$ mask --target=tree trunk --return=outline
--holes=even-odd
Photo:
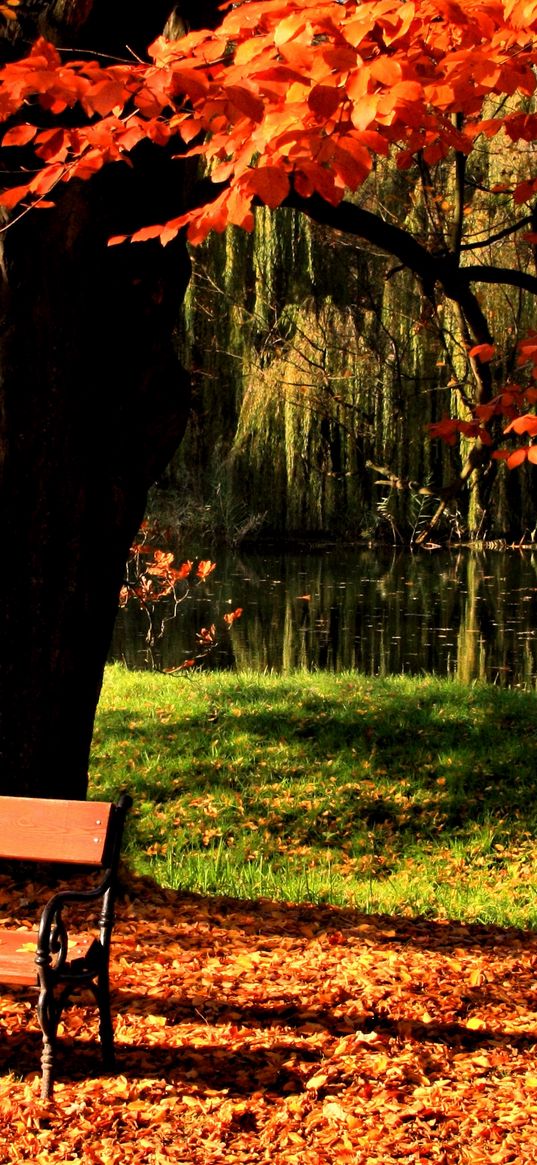
[[[0,475],[3,557],[0,581],[0,793],[84,798],[92,730],[126,557],[144,512],[147,491],[180,441],[188,412],[189,384],[175,353],[173,334],[190,271],[186,247],[181,239],[164,250],[158,243],[107,248],[108,237],[182,212],[189,178],[184,163],[172,161],[162,149],[143,144],[133,155],[134,167],[110,166],[89,182],[69,183],[60,193],[56,208],[28,214],[2,234],[0,373]],[[105,2],[58,0],[24,7],[32,13],[32,32],[41,31],[63,44],[72,43],[103,52],[120,51],[118,21],[111,22]],[[169,5],[144,5],[144,28],[133,4],[121,3],[123,53],[125,44],[137,51],[162,29]],[[209,13],[198,6],[199,23]]]

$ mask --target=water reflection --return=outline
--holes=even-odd
[[[215,574],[185,605],[150,652],[144,642],[146,627],[144,616],[132,607],[119,613],[110,658],[124,660],[129,667],[174,667],[193,655],[196,631],[214,621],[220,629],[224,613],[240,605],[245,613],[230,635],[223,629],[219,645],[206,666],[221,668],[250,668],[282,672],[298,668],[340,670],[352,668],[373,675],[428,672],[456,676],[467,682],[479,678],[503,685],[533,687],[537,676],[537,555],[517,552],[438,552],[428,556],[378,549],[301,555],[270,556],[242,553],[239,557],[220,554]]]

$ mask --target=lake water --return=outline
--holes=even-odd
[[[203,666],[215,668],[250,668],[280,672],[298,668],[339,670],[354,669],[373,675],[431,672],[441,676],[455,676],[467,682],[478,678],[506,686],[534,688],[537,680],[537,552],[473,552],[462,550],[414,554],[382,548],[276,555],[256,553],[218,554],[216,569],[206,583],[194,589],[151,646],[146,643],[147,619],[133,604],[119,613],[110,658],[123,660],[130,668],[173,668],[197,654],[196,632],[215,623],[219,642]],[[222,616],[240,606],[244,610],[229,633]],[[156,620],[158,625],[172,611],[159,608]]]

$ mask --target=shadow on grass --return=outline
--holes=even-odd
[[[537,829],[537,731],[535,727],[535,697],[530,693],[508,692],[489,687],[442,686],[417,682],[408,689],[394,681],[341,685],[337,701],[310,691],[306,675],[302,686],[279,684],[272,694],[261,686],[238,684],[228,701],[215,696],[202,714],[198,705],[181,720],[149,718],[127,726],[124,712],[101,712],[100,736],[111,744],[125,740],[145,762],[130,761],[134,799],[147,799],[163,807],[188,797],[228,798],[235,791],[246,816],[266,816],[265,829],[270,836],[292,835],[295,845],[340,845],[357,829],[390,832],[421,842],[448,830],[456,832],[473,823],[508,822],[519,831]],[[293,792],[310,779],[316,800],[311,811],[304,810],[303,794],[293,801]],[[163,759],[161,776],[157,757]]]

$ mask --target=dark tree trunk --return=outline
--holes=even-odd
[[[56,209],[31,212],[2,235],[0,374],[0,484],[2,555],[0,582],[0,793],[84,798],[92,730],[127,552],[144,512],[147,489],[163,469],[181,439],[188,411],[189,384],[174,351],[173,333],[190,270],[186,248],[181,240],[165,249],[154,243],[107,248],[107,237],[179,213],[185,204],[188,174],[185,166],[149,145],[138,148],[133,169],[117,164],[86,183],[71,183],[61,190]],[[38,29],[61,43],[73,43],[104,52],[119,52],[119,25],[108,18],[106,2],[27,4],[34,21],[26,36]],[[162,29],[169,4],[121,5],[121,42],[138,50]],[[208,16],[199,5],[199,24]],[[139,12],[148,14],[141,28]]]

